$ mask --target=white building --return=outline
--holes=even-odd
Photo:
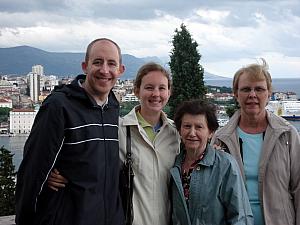
[[[51,91],[55,88],[54,87],[58,85],[58,81],[57,77],[53,75],[48,75],[50,76],[41,76],[41,80],[40,84],[41,84],[40,90],[43,91]]]
[[[128,102],[135,101],[139,101],[139,99],[132,93],[128,94],[127,94],[121,97],[121,102]]]
[[[32,73],[33,73],[37,74],[41,76],[44,75],[44,70],[42,65],[35,65],[33,66],[32,67]]]
[[[33,109],[12,109],[14,110],[10,111],[10,133],[15,134],[29,134],[31,130],[37,111]]]
[[[12,108],[12,100],[9,98],[0,98],[0,107],[3,107]]]
[[[28,81],[30,94],[30,99],[34,102],[38,102],[38,100],[40,93],[40,75],[36,74],[38,73],[31,73],[33,72],[29,73],[29,77]]]

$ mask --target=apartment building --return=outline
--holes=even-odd
[[[35,117],[37,113],[37,110],[31,109],[13,109],[10,113],[9,119],[10,123],[10,133],[13,134],[29,134],[31,130]]]

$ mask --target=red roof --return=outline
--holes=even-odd
[[[33,109],[27,109],[23,108],[25,109],[14,109],[10,112],[35,112],[35,110]]]

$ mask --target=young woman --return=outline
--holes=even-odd
[[[120,156],[124,161],[126,150],[126,126],[130,126],[131,134],[131,141],[133,162],[134,182],[133,197],[134,225],[151,225],[156,224],[165,225],[169,224],[170,216],[170,210],[168,189],[169,179],[169,169],[173,166],[176,156],[179,152],[179,147],[180,139],[173,123],[162,110],[167,103],[171,93],[171,81],[169,73],[161,66],[155,63],[148,63],[141,67],[138,72],[134,84],[134,93],[140,99],[140,104],[134,108],[123,118],[122,117],[119,124]]]

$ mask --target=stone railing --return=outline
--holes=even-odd
[[[0,217],[0,225],[15,225],[15,217],[14,215],[12,216],[6,216]]]

